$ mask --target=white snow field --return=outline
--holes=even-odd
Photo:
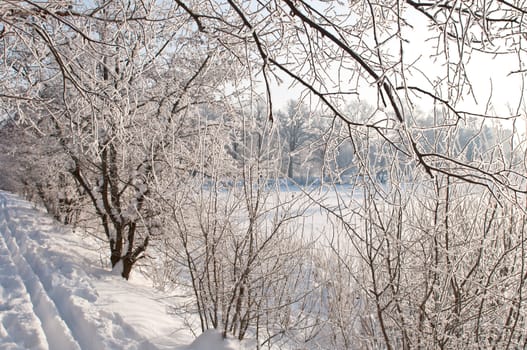
[[[43,349],[58,350],[81,349],[92,350],[115,349],[241,350],[243,345],[233,340],[223,340],[217,331],[207,331],[196,339],[184,322],[183,316],[176,316],[170,309],[166,296],[152,288],[147,280],[137,278],[127,281],[100,267],[100,256],[81,236],[62,226],[27,202],[12,194],[0,191],[0,350],[15,349]]]

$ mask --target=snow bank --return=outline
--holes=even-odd
[[[86,239],[53,221],[49,216],[37,210],[30,204],[13,195],[0,191],[0,349],[54,349],[67,350],[71,349],[96,350],[109,349],[152,350],[161,349],[184,350],[241,350],[240,343],[232,339],[223,340],[219,332],[209,330],[195,339],[188,327],[188,322],[197,315],[175,315],[172,311],[177,300],[152,289],[148,280],[137,277],[127,281],[98,266],[100,256]]]
[[[187,349],[190,350],[243,350],[239,342],[235,340],[231,339],[223,339],[221,332],[214,330],[207,330],[198,337]]]

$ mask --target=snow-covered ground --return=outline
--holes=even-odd
[[[53,219],[14,195],[0,191],[0,349],[48,349],[55,350],[82,349],[91,350],[114,349],[138,349],[215,350],[242,349],[241,345],[233,340],[223,340],[216,331],[208,331],[196,338],[185,324],[185,320],[194,315],[179,315],[171,311],[174,306],[174,298],[169,298],[151,287],[148,281],[137,277],[128,282],[100,267],[99,255],[85,238],[65,227],[58,225]]]

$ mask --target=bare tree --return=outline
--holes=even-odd
[[[440,153],[429,153],[419,147],[415,134],[418,130],[412,122],[416,99],[426,99],[436,108],[451,114],[448,124],[453,125],[467,117],[508,119],[518,117],[518,111],[506,115],[493,113],[492,108],[465,110],[461,107],[463,99],[474,98],[479,103],[480,97],[474,96],[468,67],[470,56],[490,54],[510,55],[518,60],[511,72],[523,77],[523,31],[520,19],[525,11],[520,2],[491,1],[466,4],[449,1],[443,4],[415,1],[359,1],[349,5],[325,4],[316,5],[307,1],[270,1],[256,4],[232,0],[224,6],[213,3],[206,4],[199,1],[178,1],[199,28],[213,40],[225,41],[227,36],[232,44],[252,48],[250,56],[242,56],[238,59],[249,67],[258,66],[268,93],[268,104],[272,106],[271,92],[274,80],[281,81],[286,78],[318,100],[332,114],[344,121],[354,132],[366,127],[383,137],[404,158],[419,165],[428,175],[444,173],[486,186],[488,180],[504,188],[525,192],[522,183],[505,180],[495,171],[468,166],[460,159],[451,159]],[[433,40],[431,50],[446,70],[425,72],[431,79],[411,79],[411,74],[422,74],[418,62],[406,60],[410,56],[407,31],[413,25],[421,27],[423,22],[430,24],[429,39]],[[378,96],[379,117],[370,123],[365,124],[353,118],[344,108],[352,95],[366,95],[374,93]],[[380,125],[382,118],[387,122]]]
[[[25,130],[11,120],[5,122],[0,130],[0,156],[3,166],[0,172],[0,185],[2,189],[20,194],[29,200],[44,206],[48,213],[58,220],[66,224],[77,224],[79,217],[79,211],[83,201],[83,197],[76,187],[73,181],[62,166],[62,164],[66,158],[62,153],[56,140],[48,138],[36,137],[31,129]]]
[[[193,290],[203,329],[212,326],[242,338],[251,330],[272,340],[287,332],[293,339],[304,331],[306,344],[330,343],[336,347],[395,348],[525,348],[525,192],[524,136],[518,130],[524,105],[526,7],[522,1],[383,1],[323,2],[285,0],[220,2],[199,0],[153,1],[36,2],[27,0],[0,2],[1,113],[31,127],[36,134],[58,146],[63,165],[89,199],[109,245],[111,265],[123,263],[122,276],[127,278],[133,265],[144,255],[151,236],[175,231],[165,242],[174,247],[167,256],[181,265]],[[325,233],[326,246],[310,256],[309,269],[294,269],[291,263],[304,261],[292,252],[300,247],[284,224],[295,219],[302,201],[272,199],[267,183],[280,169],[280,151],[274,128],[274,87],[284,82],[302,93],[328,122],[322,138],[324,161],[323,176],[337,181],[345,170],[352,186],[321,199],[305,189],[303,194],[328,214],[332,227]],[[491,95],[509,87],[491,86],[484,94],[472,82],[476,75],[471,62],[491,58],[504,60],[518,83],[516,105],[506,113]],[[307,120],[298,112],[288,137],[288,176],[294,176],[294,155],[302,138],[293,132]],[[305,281],[313,277],[321,293],[319,307],[297,307],[316,304],[309,298],[301,298],[300,285],[308,294],[316,288]],[[348,105],[366,100],[376,107],[365,115],[354,112]],[[259,118],[239,105],[254,107],[263,91],[267,108],[259,110]],[[424,121],[421,104],[426,104],[432,117]],[[214,110],[217,119],[204,115],[205,109]],[[270,292],[280,295],[274,300],[265,299]],[[355,306],[358,313],[343,312]],[[343,151],[352,155],[344,162]]]
[[[215,64],[217,57],[201,47],[198,38],[189,38],[183,34],[188,30],[193,31],[186,19],[177,16],[178,8],[167,9],[152,3],[116,3],[75,5],[63,3],[36,3],[23,1],[4,3],[2,46],[11,54],[4,56],[3,73],[8,88],[1,98],[6,101],[8,113],[15,116],[19,122],[32,126],[37,134],[55,139],[66,159],[63,165],[89,199],[108,242],[112,267],[122,263],[122,276],[128,278],[133,265],[143,256],[152,232],[150,224],[155,214],[147,205],[152,186],[163,167],[163,156],[167,149],[178,150],[178,145],[191,146],[184,144],[194,132],[194,121],[189,117],[189,107],[202,102],[202,95],[214,100],[214,88],[223,77],[220,69],[204,83],[209,67]]]
[[[159,247],[169,259],[164,267],[173,273],[168,277],[171,283],[187,286],[193,297],[192,309],[196,308],[200,319],[199,330],[217,328],[225,335],[233,335],[241,340],[250,335],[256,338],[258,348],[288,341],[288,337],[308,325],[306,300],[316,289],[310,282],[310,260],[307,256],[309,245],[302,238],[302,216],[306,208],[304,196],[290,197],[280,191],[279,177],[280,173],[280,158],[276,157],[276,129],[270,122],[263,129],[251,120],[259,115],[259,109],[255,107],[253,116],[244,109],[236,119],[231,115],[217,116],[212,120],[204,118],[199,128],[203,132],[198,153],[201,167],[195,176],[188,176],[182,184],[164,192],[162,207],[166,209],[163,219],[165,225],[173,228],[173,235],[167,236],[163,245]],[[240,151],[235,158],[227,146],[234,140],[225,137],[234,119],[242,136],[237,142]]]
[[[318,201],[329,215],[330,223],[325,235],[330,251],[322,251],[324,258],[317,261],[327,275],[319,276],[328,297],[323,300],[327,311],[327,323],[321,336],[337,348],[361,347],[368,348],[483,348],[521,348],[526,340],[521,330],[526,309],[517,301],[522,300],[525,292],[524,272],[518,272],[526,262],[523,250],[525,223],[524,209],[507,197],[448,175],[437,176],[432,179],[421,176],[419,172],[406,173],[405,164],[391,157],[389,186],[381,186],[365,176],[357,176],[352,189],[341,190],[336,186],[334,193],[338,200],[328,198]],[[436,129],[435,141],[430,145],[453,156],[459,152],[475,152],[472,160],[489,167],[504,161],[511,170],[521,166],[521,161],[509,155],[515,151],[511,133],[497,128],[492,131],[496,139],[491,148],[481,147],[470,150],[457,142],[467,131],[459,128],[460,135],[450,129]],[[370,161],[358,153],[358,160]],[[365,139],[375,143],[374,138],[365,135]],[[481,130],[478,134],[485,141],[485,133]]]
[[[282,140],[285,146],[286,156],[286,169],[285,173],[289,179],[295,179],[295,173],[296,165],[300,163],[300,158],[309,158],[309,152],[304,152],[305,154],[300,155],[302,149],[310,139],[314,142],[315,135],[311,135],[313,129],[309,127],[314,118],[310,117],[308,108],[299,101],[290,100],[287,104],[286,111],[277,114],[277,119],[279,119],[280,133]]]

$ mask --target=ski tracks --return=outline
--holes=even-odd
[[[35,211],[30,204],[12,195],[0,191],[0,349],[58,349],[62,350],[141,349],[156,349],[152,344],[138,335],[119,315],[107,312],[95,306],[98,296],[95,289],[84,271],[79,257],[74,258],[67,254],[60,254],[71,248],[72,241],[51,239],[51,230],[58,230],[53,220]]]
[[[11,349],[31,349],[48,348],[46,336],[34,308],[25,284],[18,274],[11,273],[17,270],[16,265],[12,258],[5,241],[0,234],[0,335],[0,339],[4,339],[5,347]],[[6,228],[5,223],[0,224],[0,231],[3,232]]]

